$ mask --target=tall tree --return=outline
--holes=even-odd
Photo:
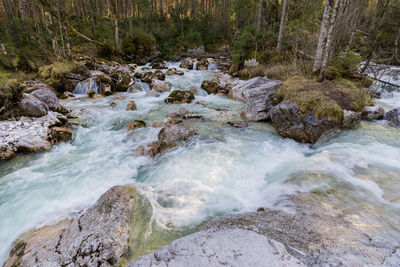
[[[328,30],[324,52],[324,54],[321,66],[320,73],[318,81],[321,82],[324,80],[324,76],[327,65],[328,60],[330,56],[330,51],[333,40],[333,34],[336,22],[338,11],[340,4],[340,0],[335,0],[335,5],[332,12]]]
[[[281,53],[282,41],[284,29],[287,13],[287,9],[288,1],[290,0],[282,0],[282,7],[280,25],[278,38],[277,47],[277,51],[279,55]]]
[[[326,0],[324,8],[323,18],[321,24],[318,42],[315,58],[314,62],[313,71],[315,73],[319,71],[320,71],[322,64],[325,46],[326,46],[326,40],[328,29],[329,22],[331,14],[332,8],[332,0]]]

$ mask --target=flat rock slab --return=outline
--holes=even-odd
[[[194,266],[192,267],[215,266],[306,266],[297,259],[289,254],[282,244],[252,231],[241,229],[227,229],[223,230],[210,230],[202,231],[176,240],[169,246],[164,247],[151,254],[146,255],[140,258],[135,262],[129,264],[128,267],[143,267],[158,266],[181,267]]]

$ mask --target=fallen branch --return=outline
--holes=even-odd
[[[400,88],[400,85],[398,85],[385,81],[382,80],[374,77],[369,76],[370,78],[376,81],[389,85]]]
[[[301,50],[296,48],[295,51],[301,55],[309,59],[315,60],[315,57],[310,55],[305,52]]]

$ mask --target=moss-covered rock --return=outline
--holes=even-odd
[[[343,109],[359,112],[363,111],[366,106],[373,105],[371,98],[364,88],[358,85],[354,82],[343,79],[332,81],[326,81],[320,83],[300,77],[295,77],[286,80],[280,89],[275,94],[275,101],[278,102],[288,101],[297,104],[301,112],[306,115],[309,112],[313,113],[316,119],[325,119],[339,121],[343,120]]]
[[[188,91],[173,90],[170,94],[165,100],[166,103],[171,104],[177,104],[190,103],[193,99],[194,101],[194,96],[192,92]]]
[[[360,112],[367,106],[372,105],[371,98],[364,88],[356,82],[342,79],[338,79],[334,81],[325,81],[322,83],[300,77],[296,77],[286,80],[280,88],[275,92],[273,101],[275,105],[268,114],[273,125],[281,136],[291,138],[297,141],[308,143],[315,143],[321,135],[330,130],[338,127],[347,128],[352,125],[344,115],[350,112],[358,113],[355,120],[359,122]]]

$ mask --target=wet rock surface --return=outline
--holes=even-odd
[[[278,266],[396,266],[400,263],[399,252],[399,243],[396,237],[383,237],[375,227],[373,223],[382,219],[379,211],[368,212],[369,208],[368,204],[352,208],[344,208],[340,200],[332,196],[328,197],[315,193],[300,193],[289,196],[276,206],[285,207],[290,206],[290,212],[265,208],[259,208],[257,212],[253,212],[218,218],[211,221],[199,232],[176,240],[169,245],[154,252],[146,255],[131,263],[127,266]],[[366,216],[372,224],[366,225],[361,223]]]
[[[241,81],[234,84],[230,91],[228,95],[229,98],[239,101],[246,102],[250,99],[251,96],[256,97],[260,95],[264,92],[268,94],[272,91],[277,90],[282,83],[279,81],[271,80],[264,77],[257,77],[251,79],[247,81]]]
[[[116,186],[104,193],[96,203],[91,208],[69,220],[65,220],[55,225],[45,227],[25,233],[18,238],[4,266],[8,267],[15,266],[117,266],[123,257],[129,254],[128,242],[131,228],[130,224],[133,218],[134,213],[134,209],[138,207],[142,197],[137,192],[135,188],[128,186]]]
[[[273,107],[270,111],[269,114],[272,124],[275,128],[278,133],[283,137],[288,137],[300,142],[309,143],[314,143],[326,132],[339,126],[339,122],[327,120],[322,120],[316,119],[311,113],[304,117],[298,106],[289,102],[286,102]]]
[[[352,111],[344,110],[344,115],[342,123],[342,128],[346,129],[350,129],[355,127],[359,125],[361,121],[361,115],[363,115],[359,112],[356,112]]]
[[[129,132],[130,131],[134,130],[138,128],[142,128],[146,127],[146,123],[144,121],[140,120],[135,120],[127,124],[126,128]]]
[[[127,265],[127,267],[152,266],[255,266],[306,266],[297,259],[289,254],[282,244],[252,231],[241,229],[229,229],[219,230],[209,229],[211,230],[202,231],[177,240],[170,245],[157,250],[154,254],[147,255],[134,262]]]
[[[389,121],[390,124],[394,126],[400,126],[400,108],[396,108],[398,109],[394,109],[386,113],[385,112],[384,118],[385,120]]]
[[[171,88],[171,84],[167,82],[156,79],[152,79],[150,86],[150,87],[151,90],[155,90],[159,92],[168,92]]]
[[[376,120],[382,120],[384,116],[385,112],[383,108],[379,107],[366,107],[361,116],[363,120],[371,121]]]
[[[51,145],[50,142],[53,141],[51,132],[51,128],[55,126],[61,126],[67,122],[67,118],[61,114],[53,111],[48,111],[47,115],[38,118],[32,117],[22,117],[16,121],[9,120],[5,121],[0,121],[0,145],[2,153],[0,159],[9,159],[16,154],[14,152],[33,152],[50,149]],[[53,136],[58,137],[54,140],[55,144],[62,140],[66,140],[71,138],[65,138],[57,134]],[[67,130],[69,136],[70,130]]]
[[[193,136],[197,135],[196,131],[193,128],[186,126],[174,124],[171,124],[163,128],[162,128],[158,135],[158,140],[149,144],[146,146],[141,146],[135,150],[141,155],[146,156],[151,156],[153,157],[159,154],[165,153],[167,151],[183,143]]]
[[[170,94],[165,100],[165,103],[170,104],[178,104],[189,103],[193,101],[194,100],[194,96],[192,92],[188,91],[173,90]]]
[[[180,66],[181,68],[192,69],[193,69],[194,61],[192,58],[186,58],[181,62]]]

